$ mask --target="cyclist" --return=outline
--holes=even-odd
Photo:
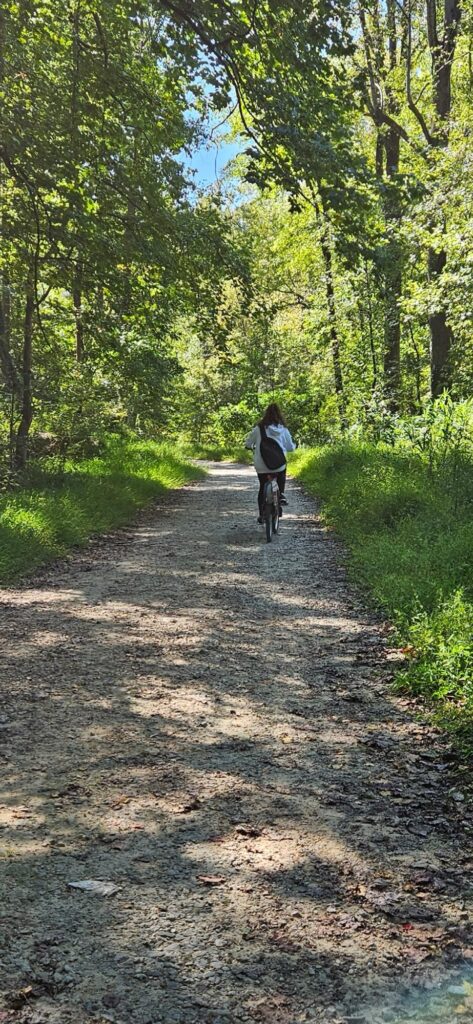
[[[271,403],[267,408],[261,420],[251,431],[246,438],[244,443],[246,448],[253,450],[255,468],[259,481],[258,506],[259,510],[258,523],[263,524],[262,507],[265,483],[269,473],[276,475],[280,494],[281,504],[288,505],[285,497],[286,471],[286,461],[285,456],[287,452],[295,450],[296,446],[286,425],[281,411],[276,403]],[[268,437],[276,441],[282,449],[282,458],[280,467],[271,469],[266,466],[261,455],[260,446],[262,437],[261,426]]]

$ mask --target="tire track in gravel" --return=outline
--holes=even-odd
[[[473,1020],[468,984],[473,951],[467,869],[473,864],[468,819],[440,737],[416,720],[414,707],[390,695],[392,667],[387,635],[348,587],[340,547],[318,522],[313,501],[292,484],[280,536],[268,546],[255,522],[255,482],[252,468],[208,463],[208,479],[175,492],[129,527],[1,595],[2,710],[0,718],[1,970],[3,1001],[0,1021],[89,1024],[105,1020],[126,1024],[211,1024],[245,1022],[276,1024],[381,1022]],[[89,879],[113,881],[119,891],[106,898],[68,888],[67,882]]]

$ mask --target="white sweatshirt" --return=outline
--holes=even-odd
[[[259,426],[257,424],[248,435],[245,440],[245,447],[254,449],[254,464],[257,473],[280,472],[285,468],[285,462],[277,469],[269,470],[262,459],[260,450],[261,434]],[[297,449],[288,429],[281,424],[272,424],[266,427],[266,435],[277,441],[285,453]]]

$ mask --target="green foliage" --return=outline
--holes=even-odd
[[[399,675],[397,683],[399,689],[414,692],[434,701],[438,706],[437,718],[440,724],[446,725],[458,738],[466,751],[473,754],[473,601],[466,599],[463,590],[458,590],[442,603],[434,613],[419,612],[409,624],[409,640],[412,645],[415,656],[411,667]]]
[[[110,4],[108,0],[87,0],[70,8],[53,0],[40,5],[5,3],[0,14],[0,90],[2,97],[2,143],[0,158],[0,442],[10,433],[13,460],[22,465],[14,440],[21,430],[48,430],[71,445],[121,419],[152,432],[174,413],[168,396],[182,373],[174,351],[176,323],[183,315],[196,316],[203,326],[213,320],[224,280],[245,279],[245,256],[235,243],[217,195],[195,202],[192,183],[185,174],[181,155],[200,139],[201,121],[189,115],[204,91],[206,69],[198,66],[197,53],[164,12],[149,4]],[[29,301],[30,318],[27,336],[26,314]]]
[[[59,462],[54,458],[47,459],[40,470],[34,468],[21,491],[0,497],[0,580],[5,581],[63,554],[74,545],[83,545],[90,536],[120,525],[128,520],[137,509],[149,503],[156,495],[203,475],[202,470],[192,465],[173,448],[167,445],[133,439],[111,437],[107,439],[102,455],[87,460]]]
[[[329,524],[333,525],[348,544],[353,575],[364,586],[397,627],[399,641],[410,653],[409,669],[401,675],[401,685],[430,698],[441,722],[453,729],[465,747],[473,747],[473,521],[471,515],[473,496],[473,448],[463,454],[462,475],[457,472],[454,442],[447,451],[444,446],[436,447],[434,462],[431,453],[421,453],[404,441],[394,445],[347,441],[333,447],[302,450],[291,457],[291,470],[311,492],[323,498],[323,514]]]

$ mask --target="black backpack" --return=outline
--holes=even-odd
[[[267,436],[265,427],[260,422],[259,427],[261,436],[260,445],[260,450],[261,456],[269,471],[279,470],[286,465],[286,459],[284,451],[278,442],[274,439]]]

